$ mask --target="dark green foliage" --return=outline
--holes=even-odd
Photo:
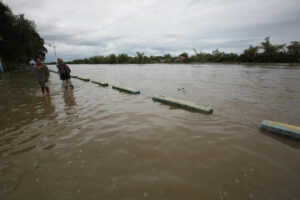
[[[145,58],[144,53],[136,52],[136,62],[140,64],[143,63],[144,63],[145,59],[144,56]]]
[[[9,7],[0,2],[0,20],[1,24],[0,29],[0,55],[1,61],[6,71],[12,70],[19,66],[28,64],[30,60],[34,59],[35,57],[39,57],[44,58],[47,50],[44,46],[44,41],[35,30],[36,28],[34,22],[26,19],[23,14],[19,15],[14,15],[9,8]]]
[[[175,61],[171,55],[170,54],[166,54],[163,56],[163,60],[162,58],[163,62],[165,62],[170,63]]]
[[[297,62],[296,61],[300,62],[300,42],[296,41],[292,41],[290,45],[288,46],[287,47],[288,51],[287,52],[290,58],[293,62]]]
[[[282,55],[279,54],[282,53],[283,53],[285,45],[272,45],[270,42],[269,37],[267,37],[264,42],[261,43],[262,46],[260,47],[263,51],[260,55],[260,57],[259,58],[261,62],[282,62]]]
[[[117,56],[117,63],[124,64],[128,64],[130,60],[130,57],[126,54],[121,54]]]
[[[277,45],[275,45],[271,44],[270,39],[269,37],[266,37],[264,42],[261,43],[261,46],[257,46],[253,47],[252,45],[247,49],[239,56],[239,61],[244,62],[251,62],[272,63],[286,63],[299,62],[300,56],[300,43],[296,41],[291,42],[291,45],[287,46],[287,48],[285,44]]]
[[[117,63],[117,59],[115,55],[116,54],[112,54],[108,56],[107,59],[107,63],[110,64],[116,64]]]
[[[248,49],[244,50],[243,54],[240,55],[239,59],[244,62],[254,62],[258,60],[259,54],[258,52],[259,48],[258,46],[253,47],[251,44],[250,47]]]

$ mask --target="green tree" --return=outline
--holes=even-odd
[[[36,57],[41,57],[43,60],[47,51],[47,50],[44,46],[44,41],[39,35],[36,30],[34,22],[26,19],[23,14],[19,15],[14,15],[11,11],[8,6],[0,2],[0,20],[1,24],[0,29],[0,57],[4,67],[6,71],[12,70],[17,67],[23,64],[28,64],[30,60]]]
[[[116,58],[115,54],[110,54],[106,59],[106,63],[109,64],[116,64],[117,62],[117,56]]]
[[[284,51],[285,44],[279,45],[272,45],[269,37],[266,37],[264,42],[261,43],[262,46],[260,47],[263,51],[260,56],[261,61],[264,62],[273,62],[280,61],[279,57],[280,59],[282,55],[283,54],[279,54]]]
[[[99,64],[101,60],[100,61],[99,56],[92,56],[94,57],[90,57],[88,60],[88,63],[91,64]]]
[[[143,63],[144,63],[144,56],[145,58],[144,53],[136,52],[136,62],[140,64]]]
[[[300,61],[300,42],[298,41],[292,41],[290,45],[287,46],[288,51],[287,52],[289,55],[292,61]]]
[[[163,57],[163,58],[165,61],[166,62],[171,62],[172,56],[169,54],[165,54]]]
[[[216,50],[212,51],[213,58],[212,58],[214,62],[220,62],[221,61],[224,54],[224,52],[220,52],[217,48]]]
[[[244,50],[244,51],[240,56],[240,61],[245,62],[253,62],[257,61],[257,59],[259,55],[258,56],[259,52],[258,54],[259,47],[258,46],[254,46],[254,48],[251,44],[248,49]]]
[[[198,53],[196,54],[196,58],[197,62],[205,62],[206,60],[206,54],[203,52]]]
[[[119,54],[117,58],[117,63],[124,64],[125,64],[129,63],[130,57],[126,54]]]

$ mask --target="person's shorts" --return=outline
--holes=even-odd
[[[40,87],[42,88],[43,87],[48,87],[48,82],[44,83],[40,83]]]

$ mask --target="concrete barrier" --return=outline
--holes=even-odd
[[[293,137],[297,139],[300,139],[300,127],[295,126],[278,122],[268,120],[264,120],[261,124],[261,129],[264,130],[275,133],[289,136]]]
[[[108,83],[107,82],[95,81],[90,81],[93,83],[106,87],[108,86]]]
[[[181,100],[175,99],[169,97],[165,97],[159,96],[161,97],[155,97],[155,96],[151,98],[155,101],[157,101],[170,105],[176,106],[188,109],[195,111],[204,113],[208,114],[212,114],[213,113],[213,109],[209,107],[199,105],[194,103]]]
[[[90,81],[90,79],[88,78],[77,76],[78,79],[85,81]]]
[[[133,94],[140,94],[140,91],[135,89],[123,87],[123,86],[116,85],[112,85],[112,88],[115,89],[128,93]]]

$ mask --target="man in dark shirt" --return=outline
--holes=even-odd
[[[63,81],[64,86],[67,90],[68,88],[69,86],[72,90],[74,87],[71,81],[71,77],[70,75],[71,71],[68,65],[65,64],[61,58],[59,60],[59,65],[58,69],[59,68],[61,73],[61,77]]]
[[[60,66],[60,62],[61,58],[58,58],[57,60],[56,67],[57,67],[60,78],[61,81],[62,79],[62,78]]]

